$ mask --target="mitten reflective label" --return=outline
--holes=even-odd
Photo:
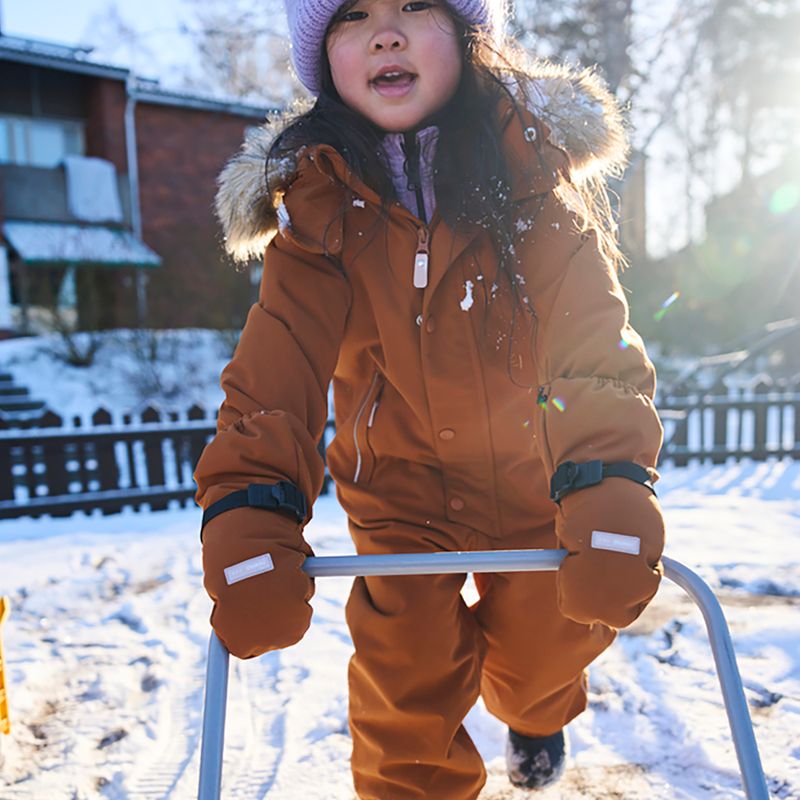
[[[254,557],[224,569],[227,584],[230,585],[245,579],[273,570],[273,563],[270,555],[267,553],[262,555]]]
[[[640,553],[640,547],[641,541],[639,537],[619,534],[595,530],[592,534],[591,547],[595,549],[607,550],[637,555]]]

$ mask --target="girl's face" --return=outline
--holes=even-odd
[[[459,83],[462,67],[461,51],[454,23],[442,0],[357,0],[337,17],[326,39],[326,48],[334,85],[344,103],[386,131],[399,132],[411,129],[443,107],[452,97]]]

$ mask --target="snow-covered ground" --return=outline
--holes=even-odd
[[[178,509],[159,513],[0,522],[0,593],[11,597],[11,614],[3,631],[13,732],[0,739],[0,796],[2,800],[79,798],[190,798],[196,796],[201,707],[210,604],[202,588],[197,510]],[[734,752],[700,614],[680,590],[666,582],[648,611],[592,667],[590,708],[568,727],[572,754],[569,769],[559,786],[533,795],[510,789],[503,772],[504,728],[479,705],[468,715],[467,726],[489,766],[489,780],[480,800],[527,798],[723,799],[743,797]],[[696,569],[717,591],[730,622],[771,793],[775,798],[800,798],[800,465],[790,461],[665,469],[659,491],[669,520],[669,554]],[[305,639],[295,647],[254,660],[232,662],[223,797],[292,800],[352,800],[346,708],[346,666],[351,647],[342,612],[349,586],[348,579],[319,579],[314,601],[315,621]],[[322,498],[307,534],[319,556],[351,552],[342,513],[333,498]]]
[[[9,372],[17,383],[28,388],[33,399],[40,400],[70,424],[75,416],[82,417],[84,426],[97,408],[102,407],[114,413],[137,413],[150,404],[164,410],[184,412],[195,403],[209,409],[217,409],[223,398],[218,379],[233,350],[236,334],[205,329],[178,329],[166,331],[115,330],[94,334],[100,346],[90,367],[71,366],[59,354],[66,353],[64,342],[57,334],[0,341],[0,372]],[[76,334],[76,346],[83,352],[89,348],[89,334]]]

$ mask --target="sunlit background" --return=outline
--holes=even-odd
[[[230,358],[262,272],[258,260],[238,271],[225,259],[213,207],[217,176],[248,130],[303,91],[290,72],[282,0],[0,0],[0,605],[11,609],[0,636],[0,754],[0,799],[109,797],[181,800],[197,797],[201,712],[210,602],[203,589],[193,469],[216,428],[221,372]],[[631,303],[632,320],[657,368],[655,403],[664,431],[657,490],[667,521],[668,554],[697,570],[718,595],[729,621],[772,797],[800,798],[800,550],[800,0],[519,0],[508,29],[533,54],[597,69],[624,108],[633,147],[626,175],[609,185],[629,268],[620,276]],[[676,588],[665,586],[649,609],[592,667],[588,710],[569,727],[571,757],[564,779],[540,798],[694,800],[741,797],[739,775],[700,615]],[[347,717],[347,661],[352,649],[343,617],[348,583],[334,579],[317,584],[314,624],[299,646],[235,664],[229,698],[223,797],[352,800]],[[490,774],[481,800],[512,800],[503,758],[507,731],[479,702],[466,721]],[[520,447],[529,448],[540,422],[563,431],[585,409],[565,391],[533,387],[518,433]],[[345,515],[328,480],[306,535],[317,556],[351,552]],[[624,326],[615,345],[622,364],[639,340]],[[385,419],[376,399],[364,421],[368,437]],[[330,445],[335,430],[332,402],[321,445]],[[469,312],[473,286],[468,281],[456,299]],[[486,502],[480,490],[468,502]]]
[[[685,0],[650,2],[578,0],[520,0],[513,9],[509,30],[534,54],[587,66],[595,66],[623,105],[631,125],[632,157],[624,182],[611,184],[620,198],[620,235],[631,266],[622,279],[630,294],[634,324],[658,352],[714,353],[732,344],[738,336],[756,335],[766,324],[800,314],[800,33],[800,3],[757,0]],[[141,77],[159,80],[162,86],[269,107],[281,107],[302,90],[290,71],[281,0],[53,0],[0,0],[3,34],[89,47],[88,59],[128,67]]]

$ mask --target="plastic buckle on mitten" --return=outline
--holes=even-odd
[[[301,491],[297,487],[290,483],[286,482],[280,482],[271,487],[273,496],[277,500],[279,510],[293,515],[298,523],[304,522],[307,512],[307,506],[305,498]]]
[[[278,509],[278,502],[279,498],[275,497],[273,491],[276,487],[272,485],[264,484],[250,484],[247,488],[247,504],[252,507],[273,510]]]
[[[559,465],[551,479],[550,488],[550,499],[560,504],[561,499],[569,492],[602,483],[603,477],[603,463],[600,459],[579,464],[573,461],[566,461]]]
[[[291,514],[299,523],[305,519],[307,509],[305,499],[301,492],[292,485],[286,482],[280,482],[274,485],[262,484],[250,484],[247,488],[247,502],[249,506],[271,510],[276,510]]]

